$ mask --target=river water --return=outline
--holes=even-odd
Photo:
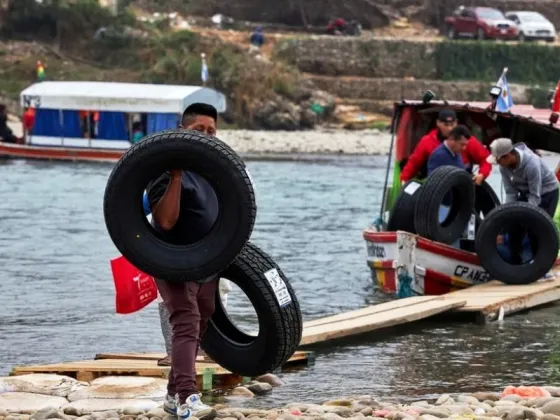
[[[135,315],[117,316],[114,310],[114,291],[108,260],[118,255],[105,230],[102,212],[102,199],[111,164],[70,164],[14,161],[0,163],[0,216],[1,220],[0,253],[0,376],[16,365],[90,359],[98,352],[138,352],[163,351],[157,308],[154,303]],[[318,348],[315,364],[296,372],[281,374],[287,386],[275,389],[272,395],[247,402],[253,405],[266,405],[296,401],[315,401],[347,394],[371,394],[385,398],[425,398],[437,393],[481,390],[497,390],[509,384],[541,384],[554,382],[558,362],[560,314],[558,305],[506,318],[504,322],[485,325],[422,322],[384,334],[372,333],[367,337]],[[291,280],[299,298],[305,320],[353,309],[379,301],[381,297],[374,291],[368,269],[362,231],[374,217],[380,202],[386,157],[369,157],[319,163],[253,161],[248,163],[257,187],[258,217],[252,240],[273,256]],[[237,319],[251,312],[234,293],[228,302]],[[491,184],[499,185],[496,169]]]

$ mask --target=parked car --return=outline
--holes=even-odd
[[[482,7],[465,7],[461,6],[456,10],[452,16],[446,17],[445,22],[446,34],[449,39],[465,38],[488,39],[495,39],[510,40],[517,39],[519,34],[517,26],[512,20],[506,19],[502,12],[494,8]]]
[[[514,22],[519,29],[519,41],[532,40],[545,40],[549,42],[555,42],[556,38],[556,30],[553,24],[548,19],[538,12],[530,11],[510,11],[505,14],[506,18]]]

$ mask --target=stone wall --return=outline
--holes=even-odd
[[[279,43],[276,50],[276,56],[297,66],[300,71],[310,73],[333,76],[345,75],[350,76],[377,77],[384,77],[391,76],[397,78],[411,77],[432,79],[436,78],[435,42],[412,42],[408,41],[353,38],[343,38],[324,36],[314,36],[309,38],[293,39]]]
[[[474,80],[490,83],[497,81],[503,67],[509,67],[508,80],[512,83],[556,85],[559,76],[557,70],[560,65],[560,50],[559,46],[467,41],[452,42],[396,40],[392,39],[315,36],[302,38],[294,38],[282,41],[276,45],[275,58],[286,61],[295,66],[302,72],[328,76],[347,76],[409,78],[435,80]]]
[[[458,82],[450,82],[434,80],[413,80],[389,78],[369,78],[316,76],[310,75],[308,77],[318,89],[324,90],[340,98],[363,100],[384,100],[397,101],[401,99],[420,100],[427,90],[431,90],[440,98],[461,101],[487,101],[491,83],[462,81]],[[532,99],[532,93],[531,89],[523,85],[510,84],[510,90],[515,103],[529,103]]]

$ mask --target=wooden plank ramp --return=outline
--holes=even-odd
[[[418,296],[383,303],[344,313],[310,321],[304,322],[301,345],[305,346],[365,333],[419,320],[444,312],[462,307],[467,303],[465,299],[457,298],[446,298],[442,296]]]
[[[52,364],[14,367],[9,375],[15,376],[36,373],[49,373],[69,376],[85,382],[89,382],[97,378],[105,376],[138,376],[162,378],[168,378],[170,367],[156,365],[158,360],[166,355],[155,353],[148,353],[108,354],[96,354],[96,359]],[[230,372],[210,360],[207,359],[203,361],[197,360],[196,366],[197,376],[197,385],[204,391],[209,391],[217,389],[230,388],[242,383],[248,379]],[[288,367],[305,364],[314,360],[314,354],[310,352],[296,352],[286,365]]]
[[[502,310],[504,316],[556,301],[560,300],[560,275],[556,272],[556,277],[549,279],[544,279],[528,285],[507,285],[498,281],[493,281],[446,294],[445,297],[453,300],[458,299],[466,300],[466,304],[456,310],[461,313],[471,313],[476,314],[481,321],[492,321],[498,319]]]

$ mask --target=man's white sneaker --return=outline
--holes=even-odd
[[[200,398],[197,394],[192,394],[194,395],[189,396],[185,402],[185,403],[177,407],[177,416],[181,419],[187,419],[192,416],[195,416],[202,411],[207,410],[211,410],[210,406],[203,403]]]
[[[167,394],[164,401],[163,406],[163,410],[167,413],[172,415],[176,415],[177,413],[177,406],[176,399]]]

